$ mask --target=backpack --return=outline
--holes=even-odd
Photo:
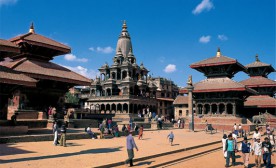
[[[250,143],[247,143],[247,144],[243,142],[242,143],[242,153],[250,153]]]

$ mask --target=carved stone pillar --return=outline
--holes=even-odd
[[[236,116],[236,103],[232,103],[233,107],[233,114],[232,112],[233,116]]]

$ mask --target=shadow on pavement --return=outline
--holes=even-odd
[[[143,161],[145,162],[140,162],[137,164],[134,165],[136,166],[149,165],[151,165],[151,163],[155,162],[153,161]]]
[[[68,153],[64,153],[55,155],[39,156],[34,157],[22,158],[6,160],[1,160],[1,163],[8,163],[19,162],[35,160],[48,159],[64,157],[67,157],[77,155],[85,154],[102,153],[107,153],[121,151],[122,146],[118,146],[120,147],[110,148],[101,148],[85,150],[78,152]]]
[[[84,146],[76,143],[66,143],[67,146]]]
[[[20,146],[13,147],[12,145],[14,144],[0,144],[0,156],[11,155],[23,154],[30,153],[35,153],[37,152],[29,151],[17,148]]]

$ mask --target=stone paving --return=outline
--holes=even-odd
[[[33,168],[46,168],[58,166],[60,168],[81,167],[79,168],[88,167],[92,167],[124,161],[127,157],[126,148],[126,141],[124,136],[119,138],[107,139],[91,139],[71,140],[67,141],[67,147],[54,146],[51,141],[37,142],[30,142],[10,144],[0,144],[0,168],[20,168],[24,167]],[[145,131],[144,134],[143,140],[139,140],[135,137],[136,144],[138,145],[139,151],[135,153],[135,158],[150,156],[156,154],[189,147],[220,140],[222,136],[222,133],[218,133],[211,135],[204,132],[189,132],[188,130],[180,129],[173,130],[175,135],[174,146],[170,146],[166,137],[171,130],[151,131]]]

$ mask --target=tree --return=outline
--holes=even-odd
[[[79,102],[79,98],[69,92],[68,91],[65,95],[65,103],[76,105],[78,105]]]

